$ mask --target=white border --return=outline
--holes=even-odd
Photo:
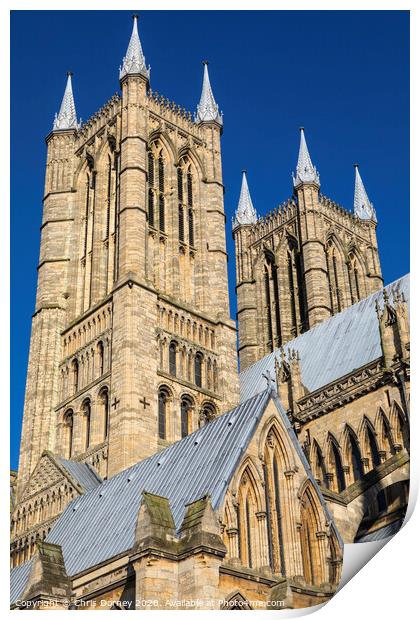
[[[0,7],[0,44],[2,64],[0,73],[1,103],[0,128],[1,142],[0,151],[2,176],[1,191],[3,195],[1,214],[0,247],[2,302],[0,306],[2,338],[1,372],[3,437],[8,436],[9,374],[9,237],[10,171],[9,149],[10,129],[10,70],[10,10],[131,10],[164,9],[245,10],[411,10],[411,108],[417,113],[411,116],[412,130],[411,169],[413,180],[411,184],[412,223],[411,228],[412,241],[411,246],[412,266],[411,317],[418,317],[418,295],[415,285],[420,242],[418,238],[420,200],[417,180],[419,157],[415,147],[418,143],[418,112],[419,108],[418,85],[420,35],[418,12],[414,2],[343,0],[339,3],[329,0],[318,1],[302,0],[275,2],[261,2],[216,0],[201,6],[191,0],[144,0],[140,3],[122,0],[118,3],[95,0],[62,0],[59,5],[51,0],[46,0],[35,3],[17,0],[11,1],[5,0]],[[420,511],[417,510],[400,533],[396,536],[369,562],[351,580],[329,603],[316,612],[318,618],[340,620],[359,618],[414,618],[410,612],[417,611],[418,585],[418,551],[420,547]],[[9,573],[9,550],[8,539],[9,523],[7,505],[2,506],[1,517],[3,527],[1,565],[1,608],[9,615],[8,595]],[[410,510],[417,494],[419,465],[418,448],[418,412],[412,404],[411,427],[412,442]],[[2,466],[2,492],[3,504],[9,496],[9,452],[3,447],[0,458]],[[278,613],[280,617],[306,615],[302,610],[292,612],[256,611],[252,614],[274,617]],[[417,341],[417,320],[411,322],[411,341],[415,348]],[[411,383],[412,402],[417,403],[417,379]],[[221,612],[194,612],[202,617],[214,617]],[[184,612],[155,612],[161,615],[185,613]],[[416,376],[416,357],[413,355],[414,376]],[[356,547],[356,564],[360,557]],[[32,60],[28,56],[28,72]]]

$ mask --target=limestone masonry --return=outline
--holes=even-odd
[[[384,288],[376,238],[377,217],[356,165],[354,210],[349,212],[321,193],[320,174],[311,160],[303,128],[291,197],[269,214],[259,218],[245,174],[232,227],[236,254],[238,342],[235,322],[230,318],[221,147],[223,119],[213,93],[206,61],[201,96],[195,116],[152,90],[135,16],[131,38],[119,72],[120,90],[84,124],[77,120],[71,73],[47,143],[47,155],[36,304],[33,316],[18,474],[12,474],[11,558],[13,608],[212,609],[275,609],[316,605],[332,596],[340,580],[343,542],[374,540],[399,529],[408,501],[409,467],[409,388],[410,348],[407,276]]]

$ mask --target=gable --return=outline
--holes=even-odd
[[[55,457],[50,451],[44,451],[27,484],[19,501],[20,505],[32,497],[65,480],[74,487],[77,492],[82,493],[96,487],[101,483],[101,479],[95,471],[88,464],[64,459],[60,457]]]
[[[19,504],[24,502],[33,496],[62,481],[65,477],[62,468],[58,466],[57,462],[51,454],[47,452],[44,452],[33,471],[20,499]],[[72,480],[70,480],[72,484],[76,483]]]

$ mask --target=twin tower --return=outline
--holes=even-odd
[[[62,104],[47,140],[47,158],[36,307],[33,317],[17,489],[20,494],[45,449],[63,457],[92,464],[103,478],[111,476],[186,435],[236,404],[239,397],[235,323],[230,319],[221,156],[222,118],[213,95],[206,63],[201,98],[194,116],[152,90],[135,18],[131,38],[119,74],[121,90],[82,126],[77,120],[70,74]],[[243,369],[272,349],[379,288],[382,282],[376,244],[374,212],[356,170],[357,204],[353,215],[319,194],[319,176],[311,162],[303,133],[293,198],[270,215],[258,221],[244,180],[233,230],[236,246],[240,362]]]
[[[242,371],[270,352],[304,332],[381,288],[383,283],[376,239],[376,213],[367,195],[356,164],[354,209],[351,213],[320,193],[320,176],[309,155],[303,128],[301,128],[300,146],[296,172],[293,178],[294,196],[263,218],[258,219],[251,198],[244,171],[239,202],[233,224],[236,254],[237,291],[240,366]]]

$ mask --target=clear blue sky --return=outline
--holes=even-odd
[[[140,34],[147,62],[151,64],[151,86],[156,90],[193,111],[201,93],[202,59],[207,58],[215,97],[224,113],[223,159],[232,317],[235,313],[235,260],[229,224],[239,195],[241,170],[246,167],[253,200],[258,212],[263,215],[291,195],[291,173],[297,160],[299,126],[304,125],[311,156],[321,175],[321,191],[350,210],[353,203],[353,163],[357,161],[369,195],[377,210],[379,246],[385,283],[409,271],[409,12],[397,11],[243,11],[143,11],[140,16]],[[118,68],[127,46],[132,26],[130,11],[16,11],[12,12],[11,63],[11,305],[12,315],[11,350],[11,466],[17,466],[31,320],[34,309],[46,151],[44,139],[49,131],[63,94],[66,70],[74,71],[74,90],[78,115],[85,121],[119,88]]]

